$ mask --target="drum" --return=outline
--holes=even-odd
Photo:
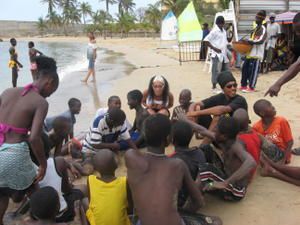
[[[241,40],[237,42],[232,42],[233,48],[235,51],[243,55],[244,55],[251,51],[252,47],[252,45],[251,45],[245,40]]]

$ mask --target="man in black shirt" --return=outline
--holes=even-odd
[[[198,123],[206,127],[207,127],[208,121],[209,119],[211,122],[211,116],[217,116],[226,115],[231,116],[234,112],[236,110],[240,108],[247,110],[248,106],[245,98],[237,94],[237,85],[236,80],[230,71],[225,71],[220,73],[218,78],[218,82],[224,92],[206,99],[192,105],[192,110],[196,108],[197,105],[199,105],[201,109],[200,111],[192,111],[187,114],[188,117],[198,117]]]

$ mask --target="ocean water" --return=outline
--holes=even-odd
[[[58,70],[60,81],[64,81],[67,76],[77,71],[86,71],[88,64],[86,56],[86,45],[82,43],[56,42],[35,42],[35,47],[42,52],[46,56],[52,57],[57,61]],[[23,64],[23,68],[20,68],[19,73],[18,86],[21,86],[30,83],[32,80],[30,69],[30,67],[27,42],[23,41],[18,42],[16,47],[19,61]],[[7,88],[12,86],[11,81],[11,71],[8,67],[9,55],[8,51],[10,46],[10,42],[0,42],[0,93]],[[98,49],[98,56],[102,58],[106,58],[106,51],[103,49]]]

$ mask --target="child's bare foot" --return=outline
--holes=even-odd
[[[81,80],[81,82],[86,83],[87,83],[87,80]]]
[[[93,79],[94,80],[89,81],[92,83],[95,83],[97,81]]]
[[[264,167],[262,167],[260,171],[260,175],[264,177],[271,176],[271,173],[272,175],[275,171],[275,169],[270,166],[271,165],[265,164]]]

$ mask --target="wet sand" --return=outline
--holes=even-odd
[[[142,91],[147,88],[150,77],[157,74],[165,75],[170,84],[170,89],[175,97],[175,105],[178,104],[178,94],[184,87],[192,90],[194,102],[211,96],[210,73],[203,71],[204,63],[184,63],[181,67],[177,60],[178,54],[170,49],[159,49],[162,45],[159,40],[151,39],[128,39],[97,40],[99,46],[123,54],[124,60],[133,65],[136,69],[131,72],[129,76],[122,76],[116,80],[111,80],[106,83],[108,89],[102,88],[101,84],[101,74],[107,71],[97,71],[97,85],[83,85],[80,81],[85,72],[75,73],[62,83],[59,90],[49,100],[51,113],[64,111],[67,100],[71,97],[79,97],[83,103],[82,113],[77,117],[76,132],[87,129],[97,108],[105,106],[107,97],[111,95],[119,95],[122,100],[122,107],[131,122],[134,118],[134,113],[129,110],[126,103],[126,93],[134,88]],[[225,225],[298,225],[300,220],[300,188],[272,178],[261,177],[258,173],[250,185],[245,199],[237,203],[228,203],[207,195],[205,207],[200,212],[221,217]],[[284,116],[289,120],[294,136],[295,146],[300,146],[299,136],[300,132],[299,114],[300,104],[299,76],[283,87],[278,98],[268,98],[276,108],[278,115]],[[257,85],[258,92],[245,94],[240,93],[247,99],[251,119],[253,123],[258,120],[252,109],[253,103],[263,97],[265,90],[283,73],[279,72],[275,72],[260,76]],[[85,42],[86,38],[47,38],[42,41],[76,41]],[[291,165],[300,166],[300,157],[293,156]],[[118,171],[118,175],[126,175],[126,169],[123,162]],[[238,82],[240,78],[240,71],[233,70]],[[200,144],[199,140],[193,140],[191,146]],[[77,183],[85,183],[84,178]],[[172,145],[167,151],[172,152]]]

